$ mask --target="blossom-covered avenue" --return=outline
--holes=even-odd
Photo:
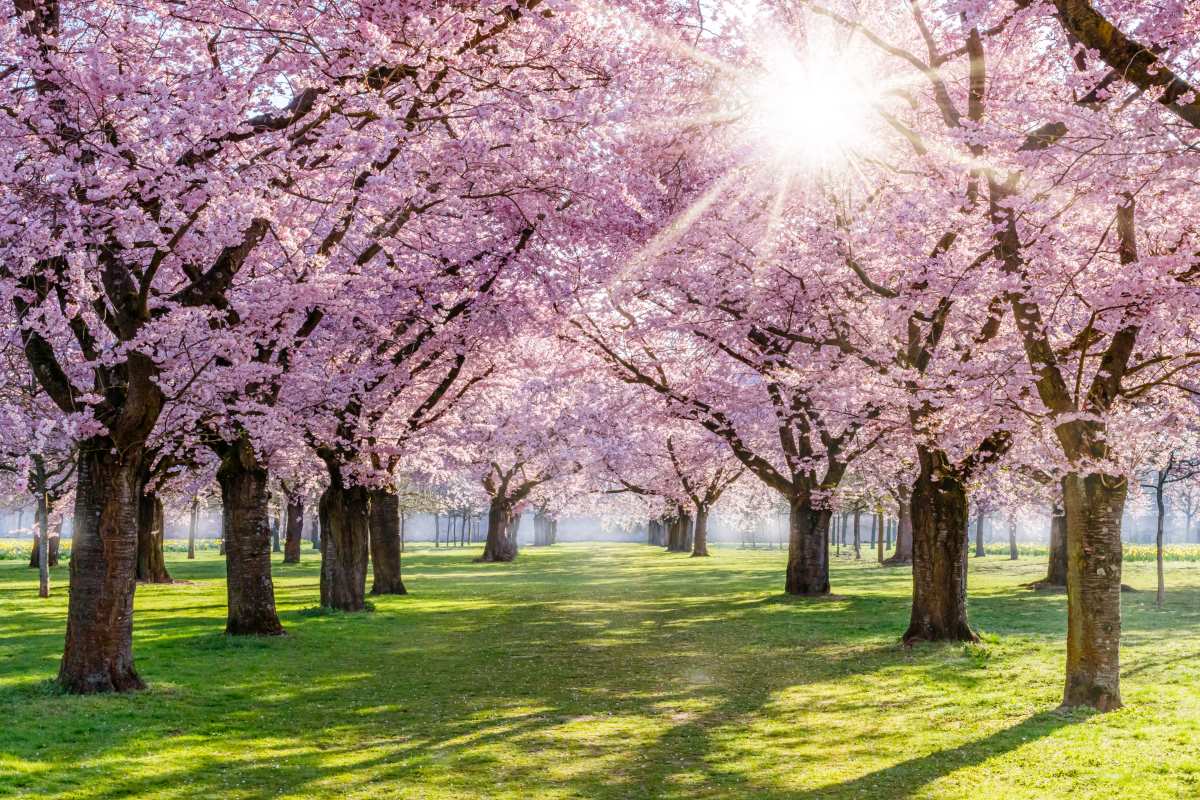
[[[1068,593],[1062,705],[1109,711],[1121,708],[1122,520],[1128,498],[1156,473],[1158,491],[1195,473],[1200,382],[1200,6],[1115,0],[574,0],[130,1],[12,0],[0,34],[0,482],[14,505],[35,507],[43,593],[48,595],[51,531],[70,529],[69,607],[57,684],[72,694],[141,690],[133,645],[137,582],[172,579],[162,559],[162,510],[220,498],[230,637],[283,635],[271,574],[271,508],[283,501],[289,559],[298,560],[306,515],[319,517],[321,607],[360,613],[374,596],[422,591],[401,573],[402,515],[430,499],[487,509],[483,562],[512,562],[521,512],[536,510],[545,544],[557,515],[597,504],[644,525],[650,541],[704,559],[713,508],[754,515],[786,507],[789,552],[778,590],[814,601],[840,590],[831,580],[831,524],[855,503],[899,523],[895,566],[913,565],[911,621],[894,636],[908,644],[979,639],[967,609],[970,520],[990,510],[1029,504],[1058,509],[1048,582]]]

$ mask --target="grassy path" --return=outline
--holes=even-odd
[[[844,562],[834,565],[835,598],[817,601],[781,598],[782,553],[719,549],[711,560],[694,560],[635,545],[563,545],[525,552],[513,565],[472,564],[473,551],[410,549],[404,565],[411,596],[378,599],[374,614],[317,614],[317,556],[306,548],[301,566],[274,565],[281,618],[291,635],[279,640],[234,641],[223,636],[224,566],[211,552],[194,562],[171,558],[172,574],[190,583],[138,589],[135,652],[150,691],[131,697],[77,698],[58,695],[47,685],[61,651],[66,570],[55,570],[55,597],[37,601],[35,573],[15,561],[0,564],[0,797],[75,798],[719,798],[1082,798],[1200,796],[1200,563],[1170,564],[1170,608],[1156,612],[1150,592],[1125,596],[1125,710],[1102,717],[1057,715],[1063,656],[1064,599],[1017,588],[1042,573],[1039,562],[973,561],[971,615],[986,637],[982,646],[900,649],[894,642],[908,619],[909,572]],[[1134,564],[1125,579],[1141,589],[1152,586],[1151,564]]]

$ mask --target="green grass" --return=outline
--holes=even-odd
[[[1163,553],[1164,561],[1200,562],[1200,545],[1193,543],[1164,544]],[[1155,562],[1157,558],[1156,546],[1152,544],[1134,544],[1126,543],[1123,547],[1123,561],[1127,563],[1138,562]],[[1018,553],[1021,558],[1037,558],[1044,559],[1048,557],[1048,544],[1038,544],[1018,543]],[[984,546],[987,556],[999,556],[1007,558],[1011,552],[1008,543],[990,543]],[[969,548],[969,553],[974,554],[974,543]]]
[[[189,583],[138,588],[135,651],[149,691],[128,697],[62,696],[49,685],[62,646],[66,573],[56,568],[51,600],[36,599],[35,572],[13,561],[0,566],[0,796],[51,798],[766,798],[1026,798],[1197,797],[1200,784],[1200,563],[1169,564],[1167,610],[1156,611],[1151,593],[1125,594],[1124,710],[1107,715],[1057,714],[1063,665],[1064,597],[1019,589],[1045,570],[1034,560],[972,559],[972,617],[986,635],[981,646],[898,647],[908,614],[909,572],[841,561],[834,565],[835,598],[803,601],[781,597],[783,553],[719,549],[706,561],[635,545],[562,545],[524,552],[514,565],[472,564],[473,550],[411,549],[404,562],[411,596],[376,599],[374,614],[311,614],[317,593],[317,558],[306,546],[302,566],[274,566],[279,609],[291,636],[270,640],[230,640],[223,636],[223,564],[209,551],[192,563],[169,555],[171,572]],[[1129,567],[1125,581],[1144,590],[1152,585],[1152,564]]]
[[[0,538],[0,561],[9,560],[28,561],[31,555],[32,543],[31,538],[13,538]],[[164,552],[185,554],[188,548],[186,540],[174,539],[166,539],[163,545]],[[206,550],[219,551],[220,543],[219,539],[196,539],[195,546],[196,551]],[[69,559],[71,548],[71,540],[67,539],[60,544],[59,558],[63,560]]]

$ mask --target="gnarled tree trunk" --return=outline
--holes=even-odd
[[[407,594],[401,575],[400,505],[398,495],[389,488],[371,489],[369,493],[370,511],[370,543],[373,578],[371,594]]]
[[[1107,711],[1121,707],[1119,645],[1121,626],[1121,579],[1122,559],[1121,522],[1127,490],[1125,479],[1094,473],[1083,475],[1072,473],[1064,481],[1064,500],[1067,530],[1067,586],[1068,602],[1067,675],[1063,706],[1085,706]]]
[[[504,497],[498,496],[492,498],[489,508],[487,534],[484,551],[479,560],[486,562],[512,562],[517,555],[516,529],[513,524],[513,509]]]
[[[143,452],[140,446],[119,450],[108,437],[94,437],[81,444],[76,487],[67,628],[64,652],[57,681],[70,693],[89,693],[136,690],[145,687],[134,667],[132,651],[132,618],[138,546],[138,510],[142,487],[139,479]]]
[[[709,556],[707,548],[707,528],[709,511],[707,506],[700,504],[696,509],[694,526],[693,543],[691,557],[705,557]]]
[[[268,472],[261,463],[248,440],[243,439],[222,449],[220,466],[216,475],[222,492],[225,551],[227,574],[227,635],[280,635],[284,632],[276,612],[271,573],[271,532],[269,527],[268,490]]]
[[[288,494],[285,499],[286,505],[286,519],[284,553],[283,563],[299,563],[301,556],[301,544],[303,536],[304,516],[304,506],[302,498],[298,495]]]
[[[968,622],[966,600],[967,578],[967,531],[968,501],[966,487],[949,469],[944,453],[923,449],[919,449],[920,471],[912,491],[913,563],[913,600],[909,627],[902,638],[905,643],[920,641],[978,641]]]
[[[136,578],[140,582],[162,584],[171,583],[172,579],[165,565],[165,558],[163,550],[164,528],[164,516],[162,502],[153,492],[143,492],[139,499],[138,518],[138,548]]]
[[[322,556],[320,590],[322,606],[345,611],[360,611],[365,609],[365,589],[369,534],[369,492],[365,487],[343,485],[338,471],[331,471],[331,483],[321,497],[320,510]]]
[[[828,539],[831,510],[814,508],[807,495],[792,499],[789,508],[789,543],[785,590],[787,594],[807,596],[827,595],[830,591],[828,553]]]

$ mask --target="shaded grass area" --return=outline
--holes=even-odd
[[[693,559],[638,545],[587,544],[525,550],[516,564],[473,564],[474,550],[411,548],[404,558],[408,596],[376,598],[374,614],[313,614],[318,582],[316,554],[306,548],[301,566],[275,564],[278,603],[288,638],[232,641],[221,634],[224,616],[223,564],[207,551],[192,563],[169,555],[169,569],[186,584],[138,587],[135,649],[140,671],[152,688],[135,696],[78,698],[59,695],[48,683],[62,648],[66,571],[54,570],[54,597],[38,601],[35,572],[10,561],[0,569],[0,796],[51,798],[311,798],[896,798],[1197,797],[1200,789],[1200,564],[1170,564],[1168,609],[1154,610],[1152,593],[1125,595],[1125,709],[1105,716],[1059,714],[1066,598],[1018,588],[1045,572],[1040,561],[972,558],[971,610],[984,644],[903,649],[895,643],[908,617],[909,571],[836,561],[834,599],[792,599],[781,596],[783,553],[718,549],[712,559]],[[1125,582],[1151,588],[1153,565],[1133,564]]]

